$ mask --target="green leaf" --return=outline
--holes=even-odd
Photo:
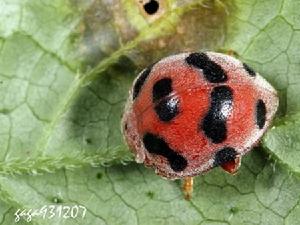
[[[14,212],[13,213],[13,208],[11,207],[7,204],[1,203],[0,208],[0,223],[3,224],[8,223],[8,221],[12,222],[14,218],[12,216]],[[8,218],[9,216],[9,220]]]
[[[300,105],[297,97],[300,93],[299,33],[300,21],[299,12],[300,2],[291,0],[278,0],[250,1],[236,0],[226,1],[216,0],[160,1],[160,11],[154,16],[147,15],[138,1],[49,0],[0,0],[0,174],[0,224],[13,224],[18,209],[38,209],[45,205],[84,205],[87,209],[86,218],[66,219],[56,217],[52,219],[34,218],[32,224],[199,224],[203,225],[244,224],[300,224],[300,186],[298,161],[300,144],[299,115]],[[183,51],[207,50],[233,50],[237,56],[259,72],[277,89],[280,99],[280,107],[274,127],[268,132],[263,141],[264,152],[260,149],[255,150],[244,158],[238,176],[225,175],[219,168],[197,178],[194,196],[191,202],[185,201],[181,193],[180,182],[166,181],[155,175],[153,171],[133,164],[123,166],[133,159],[123,141],[120,131],[120,119],[129,88],[136,74],[145,66],[167,55]],[[111,167],[90,168],[90,165],[115,165]],[[27,175],[23,173],[34,174],[44,173],[38,176]],[[18,224],[29,224],[22,219]]]
[[[164,180],[154,174],[153,170],[132,164],[128,166],[115,166],[108,168],[86,168],[73,172],[62,170],[56,173],[39,176],[28,176],[4,177],[0,179],[2,189],[20,205],[16,207],[38,209],[46,205],[67,206],[81,205],[87,208],[86,218],[64,219],[57,216],[51,219],[35,218],[36,224],[120,224],[124,225],[145,224],[186,224],[190,225],[203,224],[231,224],[235,225],[248,224],[262,224],[266,225],[295,224],[299,221],[300,180],[286,173],[284,169],[267,161],[261,150],[257,149],[247,156],[243,163],[240,173],[235,176],[228,175],[219,169],[214,170],[207,174],[196,178],[195,192],[192,201],[185,201],[181,192],[181,183],[177,182]],[[12,224],[11,220],[2,224]]]
[[[268,149],[272,156],[281,163],[282,163],[286,166],[288,171],[293,172],[300,174],[300,135],[299,137],[300,131],[300,113],[287,117],[283,117],[280,124],[273,127],[267,134],[264,139],[264,144],[263,142],[264,147]]]

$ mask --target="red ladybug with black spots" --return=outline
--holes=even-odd
[[[122,121],[123,132],[128,145],[135,155],[137,161],[155,169],[156,173],[163,177],[170,179],[185,178],[184,190],[187,198],[191,197],[192,187],[192,177],[203,173],[215,167],[220,166],[226,171],[233,174],[238,170],[242,157],[258,142],[270,124],[276,112],[278,105],[278,98],[275,89],[262,77],[247,65],[230,56],[213,52],[203,52],[199,53],[184,53],[167,57],[144,69],[135,80],[126,105]]]

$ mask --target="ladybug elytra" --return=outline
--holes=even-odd
[[[163,177],[170,179],[186,178],[185,190],[190,193],[192,189],[192,177],[203,173],[217,166],[221,166],[226,171],[233,174],[238,170],[242,156],[249,152],[262,136],[270,124],[276,112],[278,105],[278,98],[275,89],[262,77],[247,65],[232,57],[224,54],[212,52],[202,52],[198,53],[183,53],[167,57],[148,67],[141,72],[135,80],[128,99],[122,121],[123,134],[130,148],[135,155],[137,161],[155,169],[156,173]]]

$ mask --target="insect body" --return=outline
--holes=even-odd
[[[278,98],[275,90],[267,81],[245,64],[229,55],[211,52],[184,53],[167,57],[143,70],[135,80],[127,102],[122,122],[123,131],[126,141],[135,155],[137,161],[155,169],[156,173],[168,179],[189,178],[201,174],[216,166],[220,166],[229,173],[235,173],[240,165],[241,157],[249,151],[259,140],[268,127],[278,107]]]

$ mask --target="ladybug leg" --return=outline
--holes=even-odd
[[[193,188],[193,177],[186,177],[188,178],[184,178],[183,189],[184,196],[186,200],[190,200],[192,196]]]
[[[241,164],[241,155],[237,155],[235,159],[231,161],[225,163],[221,165],[222,169],[231,174],[234,175],[236,174]]]
[[[239,55],[236,51],[232,49],[227,49],[221,48],[216,51],[233,57],[239,57]]]
[[[238,53],[231,49],[228,49],[226,53],[227,55],[235,57],[236,56],[238,56]]]

